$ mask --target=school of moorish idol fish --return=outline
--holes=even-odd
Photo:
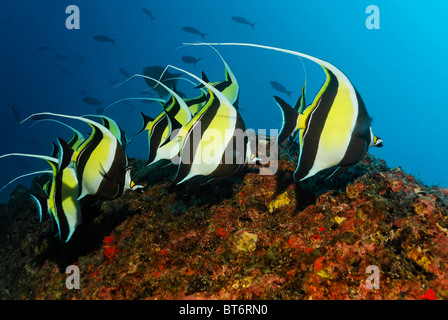
[[[278,97],[274,96],[283,116],[282,126],[276,141],[277,146],[287,140],[296,143],[299,148],[298,162],[293,178],[298,183],[326,169],[335,168],[328,178],[339,175],[360,161],[371,146],[381,147],[384,141],[373,134],[371,126],[372,121],[359,94],[345,74],[329,62],[298,52],[260,45],[240,43],[192,43],[187,45],[208,45],[217,52],[224,64],[225,80],[211,83],[203,71],[201,78],[182,69],[169,65],[166,69],[171,68],[187,75],[195,80],[190,80],[200,92],[196,98],[181,98],[175,89],[166,85],[159,79],[141,75],[130,76],[126,81],[138,76],[143,77],[154,90],[164,90],[169,93],[168,99],[144,98],[129,98],[120,100],[107,107],[128,99],[147,99],[159,102],[163,109],[155,119],[142,113],[143,126],[139,133],[146,131],[148,136],[148,153],[147,166],[163,163],[178,166],[174,184],[181,184],[195,177],[201,177],[205,183],[216,178],[232,176],[257,159],[249,137],[243,134],[246,129],[243,119],[238,110],[239,86],[236,78],[229,66],[213,46],[228,45],[257,47],[286,53],[310,60],[320,65],[326,74],[326,80],[309,106],[305,102],[306,80],[302,88],[302,93],[294,107]],[[112,118],[102,115],[75,116],[45,112],[39,112],[31,115],[21,122],[32,120],[36,123],[44,121],[55,121],[71,129],[73,137],[67,142],[60,138],[53,145],[52,156],[17,153],[4,154],[0,158],[18,156],[38,158],[47,161],[51,169],[24,174],[14,179],[5,186],[20,178],[34,174],[51,173],[51,178],[42,188],[42,194],[31,194],[32,200],[36,203],[41,221],[46,213],[52,222],[54,234],[64,242],[68,242],[77,228],[82,222],[84,208],[98,202],[116,199],[129,190],[144,188],[131,180],[131,170],[125,150],[129,142],[120,126]],[[92,131],[86,138],[79,130],[65,123],[62,119],[82,122],[90,126]],[[100,123],[89,118],[99,118]]]

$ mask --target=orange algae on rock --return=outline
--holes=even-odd
[[[28,192],[19,188],[15,193],[16,200],[0,209],[1,214],[22,212],[23,217],[17,222],[11,218],[1,233],[0,262],[0,298],[31,299],[324,299],[448,299],[448,192],[443,188],[432,188],[424,185],[400,169],[391,170],[380,160],[368,155],[357,165],[336,179],[314,179],[298,186],[287,180],[297,159],[287,154],[288,150],[280,149],[278,176],[265,176],[249,173],[228,183],[199,187],[193,184],[173,189],[169,180],[170,169],[164,169],[164,174],[137,161],[137,183],[144,184],[155,174],[163,176],[161,181],[150,183],[143,194],[127,193],[121,198],[104,204],[96,218],[76,236],[78,241],[61,248],[50,239],[38,240],[42,231],[51,225],[38,225],[33,204],[20,199],[28,199]],[[64,267],[76,262],[81,272],[81,290],[66,290]],[[376,264],[380,271],[380,290],[366,288],[366,267]],[[272,215],[270,202],[276,195],[283,197]]]

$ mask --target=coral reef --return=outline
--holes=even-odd
[[[0,257],[0,298],[5,299],[448,299],[448,189],[426,186],[399,168],[389,169],[384,162],[370,155],[343,175],[333,180],[318,176],[300,185],[290,182],[296,161],[287,145],[280,150],[277,175],[264,175],[248,172],[238,177],[203,186],[192,182],[180,188],[172,185],[173,169],[144,167],[140,160],[135,160],[134,181],[148,185],[142,193],[128,192],[121,198],[93,207],[89,219],[67,244],[48,237],[44,231],[51,227],[49,221],[40,224],[34,205],[29,199],[29,189],[19,186],[13,193],[9,203],[0,206]],[[77,265],[80,272],[80,289],[67,289],[65,268],[69,265]],[[367,267],[373,265],[379,268],[379,289],[369,289]]]

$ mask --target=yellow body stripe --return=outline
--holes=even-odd
[[[80,224],[81,216],[81,210],[79,201],[77,200],[78,192],[78,181],[75,170],[71,167],[68,167],[63,170],[62,175],[61,198],[62,202],[61,204],[65,215],[68,222],[69,230],[68,236],[66,241],[68,241],[76,228]]]
[[[235,126],[236,118],[236,113],[234,108],[227,105],[221,101],[221,103],[215,116],[204,133],[198,146],[198,152],[196,152],[193,163],[200,164],[202,165],[196,168],[208,173],[207,165],[217,166],[221,160],[221,156],[228,144],[232,136],[228,134],[226,136],[226,129],[232,129],[231,133],[233,134],[233,130]]]
[[[323,94],[326,90],[330,82],[330,76],[326,68],[322,66],[326,74],[326,80],[324,84],[321,88],[310,106],[305,109],[303,113],[299,115],[297,122],[296,130],[301,129],[305,129],[306,126],[309,118],[311,114],[315,109],[317,107],[320,100]],[[303,139],[305,131],[306,130],[301,130],[299,135],[300,141],[300,147],[302,150],[303,144]]]
[[[238,98],[239,86],[237,82],[236,78],[226,63],[225,64],[225,71],[226,81],[231,81],[231,84],[223,90],[222,89],[222,93],[231,103],[235,103],[236,99]]]
[[[115,151],[117,147],[117,141],[115,137],[112,139],[107,136],[103,136],[103,138],[96,148],[92,152],[90,155],[83,172],[83,189],[86,188],[85,191],[89,194],[95,194],[103,178],[103,177],[100,173],[105,172],[103,171],[109,169],[114,159]]]
[[[333,153],[339,151],[345,153],[354,126],[353,119],[354,107],[351,102],[351,98],[349,90],[345,84],[339,81],[338,91],[328,115],[323,129],[321,135],[319,146],[325,154],[328,152]]]

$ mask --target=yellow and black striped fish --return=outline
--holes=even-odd
[[[44,211],[49,215],[52,222],[53,229],[56,229],[60,239],[65,242],[68,242],[79,224],[81,223],[82,219],[81,205],[78,199],[78,183],[77,176],[71,161],[71,157],[74,151],[66,142],[59,138],[58,145],[54,145],[54,149],[52,157],[31,154],[13,153],[0,156],[0,159],[9,156],[19,156],[39,158],[47,161],[52,168],[52,177],[50,187],[46,192],[46,197],[31,193],[31,197],[37,205],[41,223]]]
[[[78,199],[79,200],[87,195],[91,195],[104,200],[111,200],[121,196],[127,189],[136,189],[137,187],[131,179],[130,174],[130,167],[123,147],[114,134],[108,129],[102,125],[92,120],[81,117],[44,112],[31,115],[25,121],[36,116],[40,118],[45,116],[54,117],[59,117],[81,121],[91,126],[92,132],[88,138],[74,151],[71,161],[74,162],[78,180],[80,185]]]
[[[248,139],[243,137],[245,126],[241,116],[233,105],[225,95],[213,86],[194,75],[184,70],[171,66],[169,66],[175,69],[186,73],[202,83],[208,91],[209,98],[206,105],[194,116],[189,123],[181,128],[176,138],[170,141],[167,145],[169,145],[173,156],[180,155],[178,169],[175,181],[176,184],[180,184],[196,176],[202,176],[210,179],[221,176],[229,176],[233,174],[245,165],[246,157],[245,152]],[[236,135],[240,132],[243,139],[236,139]]]
[[[283,52],[308,59],[317,63],[322,67],[327,76],[326,82],[319,91],[312,104],[299,115],[280,98],[276,99],[283,111],[284,119],[283,131],[281,135],[282,140],[295,131],[300,129],[300,149],[299,162],[294,175],[295,181],[300,181],[310,177],[325,169],[336,168],[331,176],[340,174],[362,159],[370,146],[382,147],[383,139],[374,136],[371,127],[372,118],[368,115],[365,105],[360,96],[345,74],[329,62],[299,52],[273,47],[244,43],[212,43],[207,45],[231,45],[256,47]],[[195,43],[191,45],[205,45],[202,43]],[[289,117],[295,113],[294,117]]]

